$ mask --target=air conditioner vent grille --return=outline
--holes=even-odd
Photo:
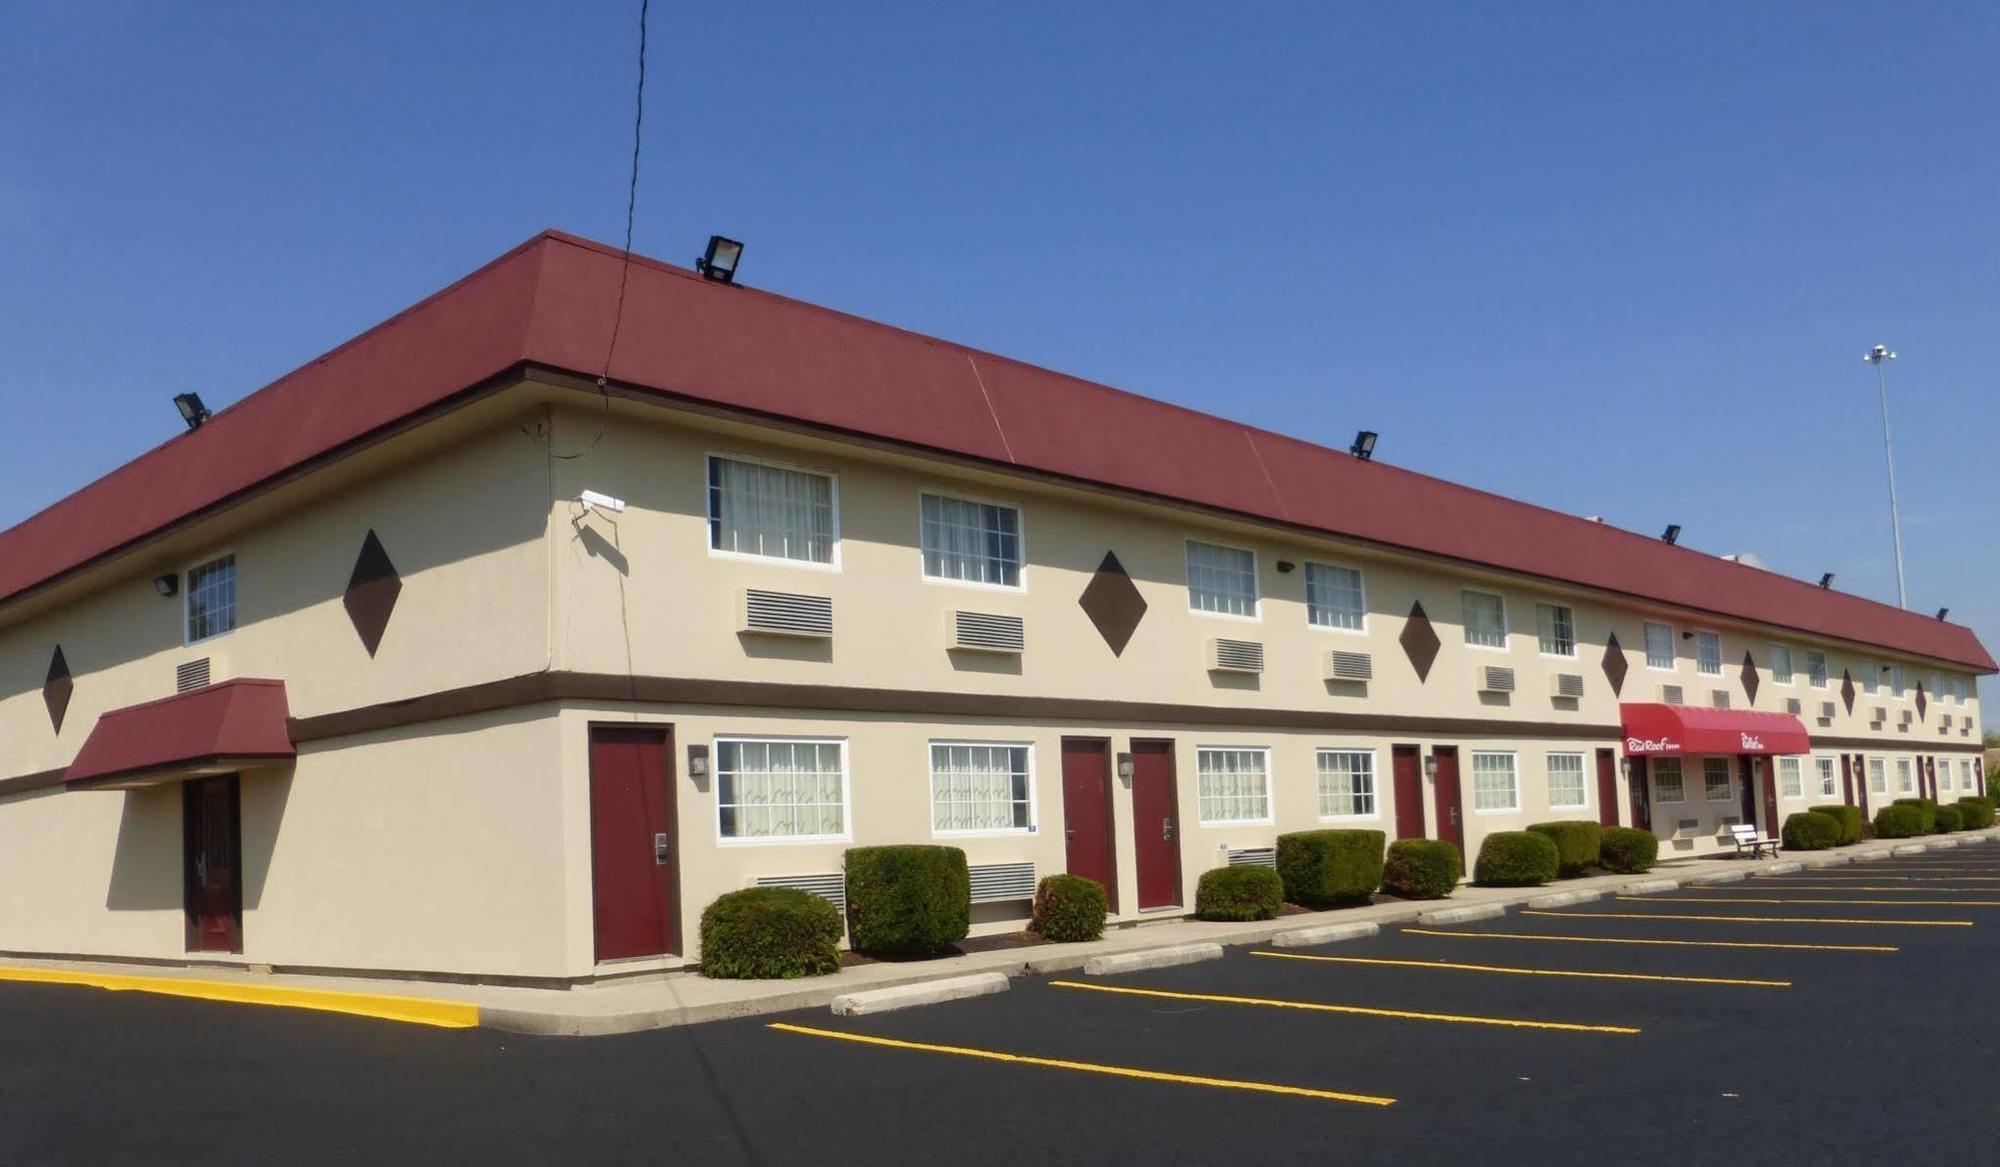
[[[832,602],[831,597],[746,588],[744,595],[743,630],[776,635],[824,638],[831,637],[833,629]]]
[[[1685,703],[1683,686],[1668,684],[1661,686],[1660,693],[1661,702],[1668,705],[1680,706]]]
[[[841,872],[792,876],[760,876],[755,878],[755,885],[762,887],[787,887],[805,891],[828,900],[840,911],[845,911],[845,875]]]
[[[955,649],[1014,654],[1023,653],[1025,645],[1025,626],[1023,617],[959,610],[952,613],[950,646]]]
[[[1557,673],[1552,676],[1552,696],[1564,699],[1581,699],[1584,695],[1584,678],[1582,674],[1568,673]]]
[[[1215,671],[1247,673],[1261,673],[1264,668],[1264,649],[1261,642],[1221,638],[1211,640],[1210,657],[1210,668]]]
[[[1276,869],[1276,851],[1273,847],[1228,850],[1226,858],[1228,867],[1258,866]]]
[[[1511,693],[1516,690],[1516,674],[1514,669],[1509,666],[1478,666],[1477,679],[1480,692]]]
[[[1803,701],[1798,698],[1788,698],[1786,702],[1786,708],[1788,713],[1794,716],[1798,716],[1802,714],[1803,710]]]
[[[970,865],[971,901],[975,903],[1000,902],[1033,898],[1036,888],[1036,868],[1033,862]]]
[[[176,669],[176,693],[184,693],[211,685],[212,669],[212,661],[209,656],[181,663]]]
[[[1731,708],[1731,697],[1729,691],[1717,689],[1711,691],[1711,702],[1713,708],[1725,710]]]
[[[1372,679],[1372,653],[1334,650],[1329,654],[1328,678],[1334,680],[1357,681],[1367,681]]]

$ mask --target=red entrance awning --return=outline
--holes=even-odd
[[[1786,714],[1653,704],[1622,704],[1621,713],[1627,756],[1734,755],[1784,755],[1808,753],[1811,747],[1808,731],[1796,717]]]
[[[65,776],[65,787],[79,789],[132,788],[239,770],[296,757],[288,729],[288,703],[283,681],[239,678],[152,702],[102,713]]]

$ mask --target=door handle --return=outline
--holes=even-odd
[[[670,855],[669,836],[665,833],[657,833],[654,837],[655,864],[663,866],[668,864]]]
[[[1163,818],[1162,823],[1163,841],[1171,842],[1173,839],[1173,821],[1169,818]]]
[[[1460,808],[1453,805],[1450,809],[1450,821],[1455,826],[1460,824]]]
[[[1072,827],[1065,827],[1065,834],[1066,838],[1073,838],[1076,830]]]

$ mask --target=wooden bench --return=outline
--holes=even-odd
[[[1760,835],[1754,825],[1742,823],[1734,823],[1727,826],[1728,837],[1735,847],[1735,855],[1740,857],[1746,849],[1750,851],[1752,859],[1758,857],[1767,847],[1773,856],[1779,853],[1779,840]]]

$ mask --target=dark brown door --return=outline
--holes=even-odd
[[[1765,816],[1765,833],[1774,838],[1781,834],[1781,826],[1779,800],[1775,777],[1775,758],[1767,756],[1755,759],[1755,765],[1760,775]]]
[[[1648,761],[1645,757],[1631,758],[1628,794],[1634,827],[1643,830],[1652,831]]]
[[[1598,800],[1600,808],[1599,815],[1600,826],[1611,827],[1619,825],[1616,777],[1616,762],[1614,750],[1600,749],[1596,751]]]
[[[679,950],[674,824],[670,797],[668,732],[661,728],[595,726],[590,730],[590,779],[595,951],[597,961],[675,953]]]
[[[1095,880],[1105,888],[1111,912],[1118,912],[1111,792],[1112,773],[1108,740],[1064,738],[1062,745],[1063,802],[1067,873]]]
[[[1923,762],[1925,767],[1928,790],[1928,798],[1935,802],[1938,798],[1938,781],[1935,757],[1924,757]]]
[[[1861,809],[1864,819],[1870,818],[1867,772],[1865,755],[1857,754],[1852,756],[1855,790],[1857,797],[1857,804]]]
[[[1393,773],[1395,816],[1398,839],[1422,839],[1427,837],[1423,801],[1423,786],[1419,747],[1414,745],[1398,745],[1393,747]]]
[[[1756,807],[1756,798],[1755,759],[1748,755],[1738,755],[1738,779],[1741,784],[1740,796],[1741,822],[1754,827],[1758,824],[1759,819]]]
[[[1457,751],[1455,747],[1435,747],[1433,753],[1437,761],[1435,784],[1436,815],[1439,839],[1454,844],[1463,854],[1465,850]]]
[[[240,807],[238,778],[231,776],[187,781],[183,787],[185,883],[184,895],[186,944],[189,951],[242,953],[240,857]]]
[[[1173,743],[1161,740],[1143,741],[1132,741],[1134,764],[1132,791],[1139,909],[1143,910],[1181,905],[1180,848]]]
[[[1851,755],[1841,754],[1840,759],[1842,778],[1843,800],[1846,805],[1858,805],[1855,796],[1855,777],[1853,769],[1853,759]]]

